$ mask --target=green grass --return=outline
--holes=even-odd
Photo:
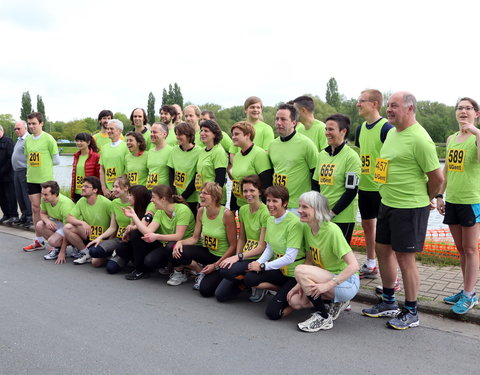
[[[77,152],[78,150],[78,148],[76,147],[61,147],[62,149],[60,153],[63,154],[72,154]]]

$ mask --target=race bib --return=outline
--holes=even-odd
[[[203,185],[203,176],[201,174],[197,173],[195,177],[195,187],[198,192],[200,192]]]
[[[83,176],[79,176],[77,175],[75,179],[75,189],[80,190],[81,190],[84,180],[85,177]]]
[[[120,239],[122,239],[125,233],[126,229],[126,227],[123,227],[119,226],[117,232],[116,237]]]
[[[324,268],[321,258],[321,255],[320,250],[321,249],[310,246],[309,248],[312,258],[313,262],[321,268]]]
[[[205,235],[204,236],[204,246],[211,250],[215,251],[218,250],[218,240],[217,238]]]
[[[371,155],[361,155],[361,164],[362,162],[361,169],[361,174],[371,174]]]
[[[464,163],[466,154],[466,150],[460,149],[450,149],[448,153],[448,171],[457,172],[464,172]]]
[[[91,240],[93,240],[100,236],[103,232],[103,228],[104,227],[100,226],[91,225],[90,241]]]
[[[232,183],[232,191],[235,197],[238,198],[242,198],[243,196],[241,190],[241,185],[239,180],[233,180]]]
[[[32,167],[41,167],[41,162],[40,153],[38,152],[31,152],[30,151],[28,160],[29,162],[29,166]]]
[[[178,188],[183,190],[186,188],[186,184],[187,176],[185,172],[177,171],[175,171],[174,184],[174,186]]]
[[[246,252],[251,250],[257,247],[259,243],[260,242],[256,240],[252,240],[248,239],[245,244],[243,248],[242,252]]]
[[[374,181],[382,184],[386,184],[387,182],[387,177],[388,165],[389,161],[385,159],[377,158],[375,164],[374,177]]]
[[[334,183],[334,173],[336,166],[336,164],[322,164],[320,168],[319,183],[319,185],[333,185]]]
[[[109,183],[114,183],[114,182],[117,177],[116,168],[114,167],[110,167],[112,168],[106,168],[105,172],[106,178],[106,182]]]
[[[288,183],[288,177],[287,175],[279,174],[275,173],[273,177],[273,183],[274,185],[278,185],[286,187]]]
[[[138,176],[138,172],[129,172],[128,174],[127,172],[127,177],[131,185],[138,185],[138,180],[139,182]]]
[[[158,174],[156,173],[152,173],[148,175],[147,180],[147,186],[146,184],[147,189],[151,189],[158,184]]]

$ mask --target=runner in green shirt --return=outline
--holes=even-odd
[[[265,239],[267,245],[259,259],[248,264],[248,272],[245,276],[244,282],[247,287],[258,287],[265,283],[273,284],[277,290],[275,298],[271,299],[266,310],[266,314],[271,320],[276,320],[288,314],[292,310],[288,307],[287,294],[295,285],[294,271],[296,266],[303,263],[305,258],[305,253],[303,242],[302,226],[298,217],[287,210],[289,195],[285,187],[278,185],[273,185],[266,190],[267,206],[271,216],[267,223]]]
[[[397,92],[388,98],[387,111],[388,121],[396,128],[389,132],[380,153],[380,157],[375,161],[374,181],[380,183],[380,192],[382,199],[377,221],[376,242],[376,250],[383,283],[383,298],[374,307],[362,310],[363,314],[370,317],[395,317],[386,323],[390,327],[402,330],[418,326],[419,322],[417,311],[417,295],[420,282],[416,262],[416,253],[422,251],[426,232],[431,201],[440,191],[444,179],[440,168],[435,146],[427,132],[416,120],[416,99],[410,92]],[[398,260],[405,288],[405,306],[399,314],[394,292],[394,285],[397,274],[395,258]]]
[[[199,192],[204,183],[211,181],[217,182],[221,188],[222,186],[223,193],[222,204],[225,204],[226,200],[226,188],[225,184],[226,180],[226,171],[228,163],[227,155],[220,144],[222,137],[222,133],[220,127],[215,121],[209,120],[205,120],[201,122],[200,129],[201,139],[205,147],[200,151],[197,163],[195,181],[195,189]]]
[[[63,228],[67,217],[75,205],[70,199],[60,193],[60,189],[58,183],[54,181],[48,181],[41,184],[41,191],[42,199],[40,215],[41,219],[37,224],[35,228],[36,236],[44,237],[48,242],[51,247],[48,254],[44,255],[44,259],[49,260],[57,259],[61,251],[65,252],[66,244]],[[65,262],[60,261],[59,263]]]
[[[236,249],[236,227],[234,214],[223,206],[221,206],[222,190],[219,185],[214,182],[208,182],[203,185],[200,194],[200,208],[197,214],[195,228],[192,237],[177,242],[173,250],[173,263],[175,270],[168,282],[169,285],[179,285],[187,280],[181,270],[181,266],[187,266],[200,273],[194,288],[199,290],[202,296],[207,297],[213,296],[222,279],[218,270],[223,260],[233,255]],[[203,234],[203,246],[196,245]]]
[[[146,150],[146,144],[144,139],[141,134],[131,131],[126,134],[127,142],[126,142],[129,153],[126,154],[125,159],[125,168],[124,172],[131,185],[141,185],[145,186],[147,182],[148,172],[147,162],[148,160],[148,153]]]
[[[143,136],[146,143],[146,150],[148,151],[152,147],[149,128],[148,127],[147,118],[147,114],[143,108],[137,108],[132,111],[130,118],[131,123],[134,127],[134,131],[139,134]]]
[[[308,96],[300,96],[292,101],[298,112],[300,122],[297,125],[296,130],[297,132],[306,136],[314,143],[319,152],[328,146],[327,139],[325,133],[325,123],[322,122],[314,118],[314,113],[315,107],[313,99]]]
[[[478,103],[473,99],[465,97],[457,101],[455,114],[460,130],[447,139],[447,155],[444,170],[445,181],[440,193],[446,192],[446,205],[441,194],[437,195],[437,208],[441,214],[445,216],[443,223],[448,225],[457,248],[459,252],[462,266],[463,284],[464,288],[460,292],[442,299],[445,303],[452,304],[452,311],[456,314],[465,314],[478,303],[478,297],[475,292],[475,287],[478,279],[479,257],[478,249],[480,213],[480,153],[479,149],[480,139],[480,131],[477,127],[480,111]]]
[[[98,121],[100,129],[100,131],[99,132],[94,134],[93,137],[99,150],[106,144],[111,142],[111,140],[108,136],[107,129],[107,125],[109,120],[113,119],[113,113],[109,110],[103,110],[99,113],[98,117]]]
[[[315,311],[309,319],[298,324],[299,329],[306,332],[314,332],[333,328],[333,323],[357,293],[360,285],[358,270],[359,266],[357,260],[339,227],[330,221],[331,215],[328,200],[316,191],[301,194],[299,209],[300,219],[303,224],[304,243],[307,253],[305,264],[297,266],[295,270],[295,277],[299,283],[288,293],[288,301],[291,307],[297,310],[314,307]],[[325,305],[324,300],[332,300],[333,303],[329,309]]]
[[[82,256],[74,260],[74,264],[83,264],[87,262],[92,262],[86,245],[106,231],[110,224],[111,216],[111,201],[102,195],[98,195],[101,185],[99,179],[93,176],[86,177],[82,186],[82,197],[77,203],[67,218],[67,223],[64,228],[65,237],[70,244],[81,252]]]
[[[25,139],[24,148],[24,153],[27,157],[27,171],[26,176],[28,193],[32,208],[32,220],[34,228],[40,219],[40,209],[41,189],[40,184],[46,181],[53,180],[53,165],[59,164],[58,149],[55,139],[49,134],[43,131],[43,115],[39,112],[32,112],[27,117],[27,122],[31,135]],[[43,237],[36,236],[32,244],[23,248],[24,251],[29,251],[42,250],[44,247],[44,241]]]
[[[254,174],[259,176],[262,182],[262,186],[265,188],[269,187],[272,183],[273,170],[267,152],[253,143],[255,139],[256,135],[254,127],[249,123],[244,120],[233,125],[231,129],[234,145],[240,149],[232,158],[232,167],[231,172],[232,186],[230,204],[230,209],[235,212],[246,203],[241,191],[240,182],[243,177]]]
[[[289,192],[290,198],[288,207],[295,213],[298,203],[299,196],[304,192],[312,190],[312,177],[317,165],[318,156],[318,152],[315,146],[311,140],[305,136],[295,131],[297,112],[294,106],[289,104],[279,106],[276,116],[276,129],[280,136],[270,144],[268,152],[274,171],[273,184],[286,187]]]
[[[124,141],[120,139],[123,129],[123,123],[119,120],[114,119],[109,121],[107,125],[108,134],[112,142],[103,146],[99,162],[100,166],[100,177],[102,192],[108,198],[113,198],[113,194],[111,192],[115,179],[123,175],[125,166],[125,157],[128,153],[128,149]]]
[[[174,128],[177,136],[178,145],[173,148],[167,165],[170,169],[169,174],[169,185],[175,189],[177,193],[181,195],[187,202],[194,215],[196,214],[198,199],[198,195],[195,189],[195,183],[196,167],[201,148],[194,144],[195,135],[194,130],[191,126],[186,123],[181,123]]]
[[[379,157],[381,148],[385,140],[388,133],[393,127],[385,118],[382,118],[379,112],[383,104],[383,95],[379,90],[369,89],[361,92],[357,104],[359,115],[365,119],[364,123],[357,127],[355,141],[356,146],[360,148],[360,155],[362,163],[362,168],[360,177],[358,197],[359,209],[362,220],[362,224],[366,245],[367,259],[365,264],[361,266],[360,274],[360,278],[376,278],[378,274],[378,269],[376,265],[375,244],[375,230],[377,218],[381,200],[378,183],[374,181],[374,168],[377,157]]]
[[[361,163],[357,153],[350,148],[346,143],[346,139],[348,135],[350,127],[350,119],[346,116],[340,114],[336,114],[327,118],[326,123],[326,133],[329,146],[320,152],[319,157],[319,161],[313,179],[319,183],[315,188],[327,198],[333,217],[332,221],[338,224],[345,236],[347,242],[350,242],[357,215],[357,194]]]
[[[172,147],[177,145],[176,135],[174,129],[177,117],[177,112],[174,106],[168,105],[163,105],[160,109],[160,121],[167,126],[168,130],[168,134],[166,138],[166,143]],[[153,124],[150,130],[152,133]],[[153,137],[152,142],[153,144]]]
[[[225,131],[221,130],[222,136],[220,143],[226,153],[228,154],[231,147],[232,147],[233,143],[230,137]],[[200,126],[203,121],[209,120],[213,121],[218,124],[215,115],[212,111],[207,110],[203,110],[201,113],[201,119]],[[196,144],[200,146],[205,145],[202,140],[200,135],[200,143]]]
[[[151,127],[151,133],[152,147],[148,152],[147,169],[148,167],[148,175],[146,187],[151,190],[154,186],[162,184],[169,185],[169,173],[168,162],[172,148],[166,141],[167,133],[170,134],[168,127],[163,123],[154,123]],[[170,133],[174,133],[173,129]]]
[[[155,185],[152,190],[152,201],[157,209],[152,221],[149,225],[145,225],[135,213],[131,210],[126,211],[127,216],[131,217],[141,235],[132,236],[132,247],[134,248],[133,261],[136,269],[125,277],[130,280],[136,280],[145,277],[149,272],[166,266],[171,260],[172,251],[176,241],[191,237],[195,226],[195,220],[193,214],[182,197],[175,195],[172,189],[166,185]]]
[[[92,264],[97,267],[103,266],[112,255],[116,248],[121,245],[128,227],[131,223],[130,218],[125,215],[124,210],[131,205],[129,198],[129,192],[130,184],[126,176],[116,177],[113,187],[112,192],[116,198],[111,202],[111,214],[109,227],[100,235],[88,243],[87,246],[89,254],[92,258]]]
[[[260,199],[263,193],[262,183],[258,175],[252,175],[244,177],[241,181],[241,189],[247,203],[240,208],[238,216],[239,222],[239,236],[237,242],[237,254],[225,259],[220,265],[220,273],[223,279],[215,291],[215,295],[218,301],[223,302],[231,299],[237,296],[245,287],[242,281],[248,269],[248,264],[257,259],[264,250],[266,245],[265,240],[266,227],[270,216],[267,206]],[[250,298],[251,302],[260,302],[266,294],[266,290],[253,288]]]

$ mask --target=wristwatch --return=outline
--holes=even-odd
[[[242,259],[243,261],[244,255],[242,252],[237,254],[238,258],[241,262]]]
[[[332,281],[334,281],[338,286],[340,284],[337,279],[335,275],[332,279]]]
[[[260,269],[261,273],[263,271],[265,271],[265,263],[261,263],[260,265]]]

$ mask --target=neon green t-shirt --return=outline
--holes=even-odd
[[[476,143],[476,138],[472,133],[464,142],[458,143],[456,139],[459,133],[458,132],[451,136],[447,149],[445,165],[447,173],[446,199],[449,203],[460,204],[476,204],[480,203],[480,163],[478,159],[478,146]]]
[[[380,153],[380,157],[376,161],[374,177],[380,184],[380,194],[384,205],[395,208],[416,208],[429,206],[430,201],[427,189],[427,178],[426,173],[436,170],[440,167],[434,143],[424,128],[420,124],[416,123],[400,132],[393,130],[389,132]]]
[[[229,136],[226,132],[222,131],[223,136],[220,142],[220,144],[223,148],[226,153],[228,153],[233,144],[233,142]],[[200,131],[195,132],[195,144],[200,147],[204,149],[205,145],[201,140],[200,135]]]
[[[223,218],[225,210],[226,210],[224,206],[220,206],[220,210],[216,218],[212,219],[208,219],[206,212],[206,208],[204,208],[202,219],[203,244],[210,252],[212,254],[220,257],[223,256],[228,249],[230,245],[229,243],[225,225],[223,222]]]
[[[85,163],[89,155],[88,154],[86,155],[80,155],[78,159],[78,161],[76,166],[75,193],[77,194],[81,194],[81,188],[84,181],[85,175]]]
[[[319,267],[335,274],[341,273],[347,266],[343,259],[343,256],[352,251],[341,230],[337,225],[331,222],[323,222],[320,227],[317,236],[313,234],[310,227],[306,224],[302,224],[304,238],[305,248],[309,251],[314,264]]]
[[[126,228],[132,221],[131,219],[124,214],[122,208],[126,208],[130,206],[129,202],[122,202],[120,198],[117,198],[112,201],[111,206],[111,210],[114,215],[117,226],[117,231],[115,236],[121,240],[125,232]]]
[[[254,145],[250,151],[245,155],[242,154],[240,150],[234,155],[232,169],[232,174],[233,178],[232,185],[232,194],[234,194],[237,200],[237,205],[240,207],[246,204],[241,188],[240,183],[241,179],[249,175],[258,175],[263,172],[272,168],[267,152],[258,146]]]
[[[135,156],[130,152],[127,153],[125,157],[125,170],[124,172],[130,182],[131,185],[142,185],[146,186],[148,174],[147,162],[148,158],[148,152],[144,151],[139,156]]]
[[[77,203],[70,214],[76,218],[85,222],[91,226],[91,230],[90,241],[101,235],[109,226],[112,212],[112,202],[107,198],[101,195],[97,195],[96,202],[92,205],[88,204],[86,198],[82,197]]]
[[[180,146],[173,147],[167,165],[174,170],[175,175],[174,178],[174,185],[176,188],[178,194],[182,194],[190,183],[195,177],[198,158],[201,151],[201,148],[195,145],[193,148],[188,151],[183,151]],[[198,202],[198,194],[195,190],[186,200],[189,202]]]
[[[157,229],[156,233],[161,234],[176,234],[176,226],[187,226],[187,228],[182,239],[190,238],[193,234],[195,225],[195,219],[193,213],[187,205],[180,203],[175,203],[172,218],[168,217],[168,216],[164,210],[157,210],[153,219],[156,222],[160,224],[159,228]]]
[[[221,145],[217,144],[209,150],[203,148],[199,154],[196,171],[195,182],[195,187],[197,192],[200,192],[201,188],[204,183],[208,182],[215,181],[215,170],[218,168],[227,168],[228,164],[228,160],[227,155]],[[223,192],[222,203],[226,203],[226,186],[224,183],[223,188]]]
[[[357,153],[347,145],[345,144],[341,150],[335,156],[330,156],[328,152],[324,149],[319,155],[319,159],[317,167],[314,174],[313,179],[319,183],[320,188],[320,192],[328,201],[330,209],[332,209],[344,193],[346,189],[345,186],[346,174],[349,172],[355,173],[359,177],[361,169],[361,162]],[[332,219],[333,222],[344,223],[355,222],[357,211],[357,196],[342,212],[341,212]]]
[[[27,155],[27,182],[38,184],[48,181],[53,180],[53,155],[57,155],[59,153],[56,141],[51,135],[43,131],[36,139],[33,135],[26,138],[24,144],[24,154]]]
[[[239,210],[239,222],[243,224],[246,240],[242,252],[246,252],[251,250],[257,247],[260,239],[261,229],[267,227],[267,223],[270,217],[270,215],[267,206],[262,202],[258,210],[254,213],[250,213],[250,207],[247,205],[242,206]],[[258,259],[260,255],[256,256],[250,259]]]
[[[270,246],[274,254],[274,260],[286,254],[287,248],[299,248],[298,253],[295,261],[292,263],[280,269],[285,276],[294,277],[294,270],[297,265],[304,263],[305,257],[305,250],[303,244],[303,229],[299,218],[294,214],[289,211],[280,223],[276,224],[272,215],[267,222],[266,237],[266,241]]]
[[[163,184],[168,185],[169,183],[169,169],[167,164],[172,150],[172,147],[167,144],[159,151],[155,150],[155,144],[148,152],[147,169],[148,167],[148,175],[146,187],[150,189],[157,185]]]
[[[107,133],[103,133],[99,132],[95,134],[94,133],[93,137],[95,140],[95,142],[99,151],[98,153],[100,154],[102,147],[106,144],[107,144],[111,143],[111,139],[109,138]],[[124,138],[123,134],[120,134],[120,139],[123,140],[124,140]]]
[[[51,205],[51,203],[45,202],[42,198],[40,207],[42,211],[46,212],[49,217],[56,220],[60,222],[66,223],[66,218],[71,212],[75,204],[71,199],[59,193],[57,204],[54,206]]]
[[[119,141],[116,145],[112,145],[112,143],[106,144],[103,147],[102,152],[100,155],[99,164],[104,167],[105,183],[109,190],[113,189],[113,184],[116,178],[121,176],[124,174],[125,164],[125,159],[126,155],[130,153],[124,141]]]
[[[374,178],[375,163],[380,154],[381,149],[383,144],[381,140],[381,133],[383,126],[387,121],[385,118],[381,118],[370,130],[365,122],[359,126],[361,126],[360,134],[358,142],[360,146],[360,156],[362,165],[360,178],[359,189],[365,191],[379,191],[379,184],[373,180]]]
[[[178,143],[174,129],[173,127],[171,130],[170,128],[167,136],[166,139],[167,144],[172,147],[173,147],[178,145]]]
[[[326,124],[316,119],[315,118],[312,125],[308,131],[302,123],[298,123],[296,127],[297,132],[306,136],[314,143],[317,148],[318,152],[319,152],[326,148],[328,145],[327,139],[325,134]]]
[[[297,133],[291,138],[285,142],[278,137],[271,143],[268,151],[269,157],[273,166],[274,172],[273,184],[285,186],[289,192],[290,197],[288,205],[289,208],[297,208],[299,196],[303,193],[311,190],[311,179],[310,170],[317,166],[318,154],[316,147],[310,139],[303,135]]]
[[[146,147],[145,151],[147,152],[148,151],[152,148],[151,136],[149,135],[151,134],[149,129],[148,128],[144,128],[147,129],[143,132],[139,132],[144,138],[146,143]]]

